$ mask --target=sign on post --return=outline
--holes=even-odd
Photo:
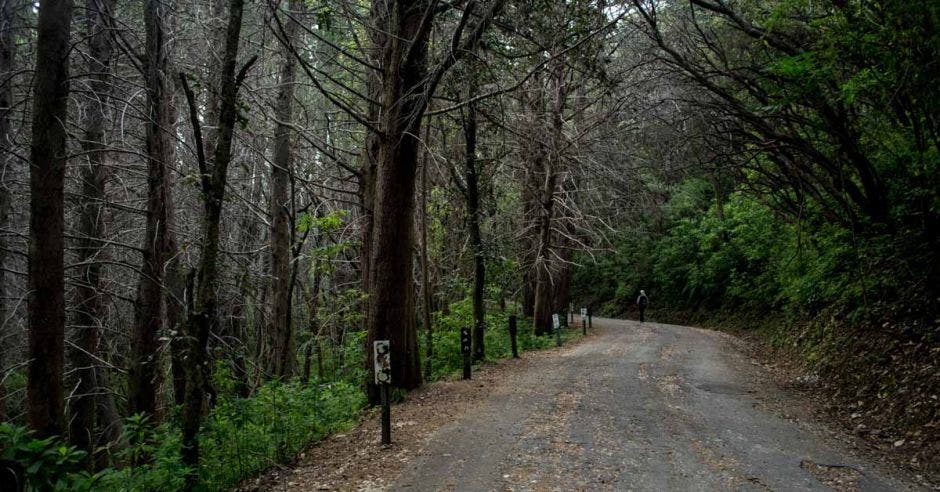
[[[586,335],[587,331],[587,324],[588,320],[587,315],[587,308],[583,307],[582,307],[580,311],[581,315],[581,318],[583,334]]]
[[[556,333],[556,345],[561,347],[561,338],[560,321],[558,313],[554,313],[552,318],[553,320],[553,327]]]
[[[374,376],[376,385],[391,384],[390,351],[390,342],[387,340],[378,340],[374,342]]]
[[[391,445],[390,404],[388,392],[388,387],[391,382],[390,351],[390,342],[387,340],[378,340],[374,342],[374,372],[375,384],[379,386],[382,407],[381,424],[381,441],[383,445]]]

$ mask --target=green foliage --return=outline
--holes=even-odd
[[[462,370],[463,359],[460,350],[460,329],[473,326],[472,301],[469,297],[450,305],[450,312],[446,315],[436,313],[433,336],[434,346],[434,356],[432,362],[432,379],[440,379],[456,373]],[[487,359],[492,360],[512,357],[508,323],[510,312],[488,309],[486,315],[486,328],[484,339]],[[543,349],[556,346],[555,337],[538,337],[533,334],[531,321],[520,317],[517,322],[517,340],[519,352]],[[573,329],[565,329],[562,336],[563,342],[580,337],[580,331]]]
[[[343,382],[305,386],[297,382],[281,383],[275,381],[264,385],[253,398],[243,399],[223,394],[207,418],[200,436],[200,447],[203,451],[200,467],[200,479],[207,489],[218,490],[226,489],[270,467],[271,463],[284,462],[290,459],[311,442],[315,441],[330,433],[347,428],[355,422],[365,404],[365,396],[358,386]]]
[[[96,490],[128,492],[173,491],[183,490],[189,470],[182,462],[181,456],[182,442],[179,430],[168,422],[155,427],[146,416],[134,415],[125,420],[122,441],[127,444],[118,454],[118,463],[125,466],[104,472]]]
[[[18,462],[25,471],[26,491],[87,491],[96,488],[101,478],[106,472],[93,474],[83,469],[87,453],[64,443],[56,437],[36,440],[26,428],[3,422],[0,426],[0,458]]]
[[[712,194],[698,179],[682,184],[664,208],[669,213],[664,232],[659,235],[627,231],[617,239],[616,252],[602,256],[596,264],[588,264],[575,271],[573,291],[581,294],[584,301],[602,304],[604,312],[619,314],[630,311],[640,288],[650,293],[651,308],[669,310],[710,309],[781,310],[792,313],[813,313],[825,307],[842,306],[849,311],[866,308],[865,298],[875,292],[894,292],[901,287],[897,275],[880,275],[883,267],[863,259],[888,257],[897,246],[874,237],[861,237],[835,224],[785,221],[763,204],[741,192],[732,193],[719,211]]]

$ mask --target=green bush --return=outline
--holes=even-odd
[[[343,382],[304,386],[298,382],[282,383],[275,381],[265,385],[251,398],[245,399],[229,396],[222,396],[207,418],[200,436],[200,448],[202,452],[199,475],[206,489],[217,490],[228,488],[251,476],[269,468],[272,464],[289,460],[309,444],[331,433],[348,428],[356,422],[366,402],[364,393],[358,386]]]
[[[432,379],[436,380],[453,374],[462,370],[463,359],[460,350],[460,330],[464,327],[473,327],[472,300],[468,298],[451,304],[449,314],[445,315],[438,313],[435,319],[433,335],[434,351],[432,362]],[[484,336],[484,343],[487,359],[492,360],[512,357],[511,342],[508,329],[509,312],[488,309],[486,315],[486,328]],[[534,335],[531,320],[519,317],[517,324],[517,340],[519,352],[542,349],[555,346],[556,342],[554,337],[538,337]],[[579,336],[580,330],[563,330],[563,342]]]
[[[34,438],[32,432],[23,427],[3,422],[0,426],[0,458],[17,462],[21,465],[25,474],[26,491],[85,491],[97,489],[102,477],[111,471],[110,470],[95,474],[85,471],[84,464],[88,454],[64,443],[56,437],[41,439]]]

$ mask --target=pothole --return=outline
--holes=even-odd
[[[754,392],[741,387],[726,383],[703,383],[696,386],[699,389],[711,393],[729,395],[741,395]]]

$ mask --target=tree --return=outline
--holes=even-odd
[[[195,469],[198,463],[199,451],[197,435],[202,417],[205,388],[209,381],[210,361],[207,351],[210,334],[217,325],[220,231],[228,168],[232,158],[232,146],[238,114],[238,91],[257,56],[250,58],[236,74],[239,40],[241,32],[244,0],[230,0],[218,108],[218,122],[211,163],[206,159],[198,108],[193,91],[189,87],[185,74],[180,73],[180,80],[186,93],[193,130],[203,198],[203,238],[200,261],[192,289],[193,301],[187,321],[187,334],[190,345],[187,356],[185,397],[182,420],[183,462]],[[190,487],[195,486],[192,474],[188,481]]]
[[[70,361],[76,369],[76,396],[71,402],[70,440],[77,446],[89,452],[90,457],[94,449],[94,433],[98,427],[99,378],[100,340],[105,314],[101,281],[101,265],[102,245],[105,241],[105,205],[107,198],[108,168],[104,126],[109,95],[109,84],[111,75],[112,23],[114,0],[88,0],[86,4],[86,35],[88,42],[88,91],[90,95],[85,114],[82,149],[88,161],[81,171],[82,190],[79,206],[79,239],[78,243],[79,283],[76,288],[76,309],[75,322],[78,333],[78,342]]]
[[[271,169],[271,271],[272,275],[271,288],[273,309],[270,331],[275,340],[273,375],[284,378],[289,377],[295,364],[295,345],[290,311],[291,277],[291,217],[294,213],[291,186],[293,170],[293,152],[291,146],[292,113],[295,85],[296,60],[290,44],[296,35],[297,24],[293,19],[289,19],[283,29],[282,55],[283,61],[279,77],[279,89],[277,99],[274,153]],[[302,6],[298,0],[290,0],[288,10],[298,12]]]
[[[63,372],[65,311],[64,286],[64,181],[67,158],[67,116],[69,89],[69,61],[72,2],[68,0],[45,0],[40,2],[33,93],[30,188],[29,282],[28,320],[29,355],[27,391],[29,425],[41,437],[61,434],[64,428]]]
[[[416,174],[421,120],[428,103],[445,73],[478,42],[488,24],[502,5],[503,0],[494,0],[483,13],[475,13],[475,1],[468,4],[453,35],[450,49],[442,62],[431,71],[428,64],[428,46],[430,30],[435,18],[436,5],[425,0],[384,2],[377,0],[372,3],[373,12],[381,12],[374,17],[384,22],[374,27],[388,33],[383,45],[381,90],[377,91],[382,110],[370,144],[375,142],[376,154],[367,146],[366,155],[375,156],[376,171],[372,204],[370,257],[368,261],[369,276],[368,347],[376,340],[386,339],[390,341],[392,360],[391,372],[393,384],[401,388],[410,389],[421,385],[420,357],[415,320],[415,297],[411,279],[413,264]],[[464,33],[473,14],[480,18],[468,33]]]
[[[11,210],[11,193],[8,182],[8,170],[12,161],[11,140],[13,131],[11,117],[14,96],[12,80],[15,72],[15,63],[17,50],[15,34],[18,25],[14,2],[7,1],[0,4],[0,79],[0,139],[3,148],[3,154],[0,158],[0,191],[0,228],[6,228]],[[9,318],[6,296],[7,276],[5,263],[8,247],[5,235],[0,237],[0,368],[2,368],[6,357],[5,329]],[[6,420],[6,393],[4,384],[0,381],[0,421]]]
[[[464,139],[464,155],[462,173],[458,174],[455,170],[451,169],[453,181],[465,200],[468,231],[474,266],[472,299],[473,305],[472,351],[474,360],[485,360],[484,336],[485,332],[485,306],[486,264],[485,249],[481,229],[482,216],[481,203],[481,180],[484,175],[481,162],[477,157],[478,123],[477,106],[473,99],[477,94],[475,75],[469,75],[468,79],[467,104],[461,110],[461,121]]]

